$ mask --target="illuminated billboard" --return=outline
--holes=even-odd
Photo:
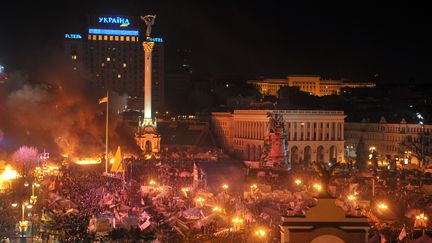
[[[79,34],[65,34],[65,38],[68,39],[82,39],[82,36]]]
[[[89,28],[88,32],[89,34],[106,35],[125,36],[137,36],[139,35],[139,31],[137,30],[125,30],[107,29],[103,29]]]

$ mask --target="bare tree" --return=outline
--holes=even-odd
[[[429,145],[429,138],[427,133],[421,132],[418,137],[407,136],[402,140],[400,144],[399,153],[404,154],[406,153],[404,152],[409,152],[411,156],[412,156],[418,159],[420,167],[421,166],[425,165],[425,160],[427,156],[430,156],[428,149]]]
[[[39,156],[38,151],[35,147],[23,146],[21,146],[12,156],[13,165],[15,168],[21,175],[26,176],[37,166],[39,160]]]

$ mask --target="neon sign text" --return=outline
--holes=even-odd
[[[68,39],[82,39],[82,36],[79,34],[65,34],[65,38]]]
[[[111,24],[120,24],[120,27],[127,27],[131,24],[130,23],[129,19],[120,17],[98,17],[98,23]]]

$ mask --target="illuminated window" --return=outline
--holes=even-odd
[[[96,35],[92,35],[92,40],[96,40],[97,36]]]
[[[135,37],[131,37],[131,41],[135,42]]]
[[[106,57],[108,58],[105,60],[110,61],[110,57]]]
[[[138,42],[139,41],[139,37],[136,37],[136,41]]]
[[[118,41],[119,39],[119,37],[117,36],[115,36],[115,41]]]
[[[125,63],[123,63],[123,67],[126,68],[127,66],[127,64]]]
[[[108,40],[108,36],[105,35],[103,39],[106,40]]]
[[[113,36],[109,36],[109,40],[112,41],[114,40],[114,37]]]
[[[120,78],[121,78],[121,74],[118,74],[117,77]]]
[[[98,40],[102,40],[102,35],[98,35]]]
[[[124,36],[120,36],[120,41],[124,41]]]
[[[88,40],[91,40],[91,37],[93,36],[89,35],[88,36]]]
[[[72,60],[76,60],[77,58],[77,56],[76,55],[72,55],[71,59],[72,57]]]
[[[130,37],[128,36],[126,36],[126,41],[130,41]]]

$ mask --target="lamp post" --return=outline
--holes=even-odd
[[[267,242],[267,233],[264,229],[260,228],[256,229],[254,234],[256,238],[257,238],[259,242]]]
[[[243,224],[243,219],[236,217],[232,219],[233,225],[233,226],[234,231],[237,231],[241,229],[241,225]]]
[[[27,231],[29,223],[28,225],[28,222],[30,221],[26,221],[25,218],[25,208],[31,209],[32,207],[32,205],[26,202],[22,202],[21,205],[22,210],[21,215],[21,220],[19,221],[19,225],[21,236],[25,236],[24,235],[23,233]],[[15,208],[18,206],[18,203],[12,203],[11,206]]]
[[[251,196],[254,196],[254,191],[258,188],[256,184],[254,184],[250,186],[251,194]]]
[[[40,184],[36,183],[38,182],[33,182],[32,185],[32,196],[30,198],[30,204],[35,204],[37,200],[37,196],[35,194],[35,187],[40,187]]]

